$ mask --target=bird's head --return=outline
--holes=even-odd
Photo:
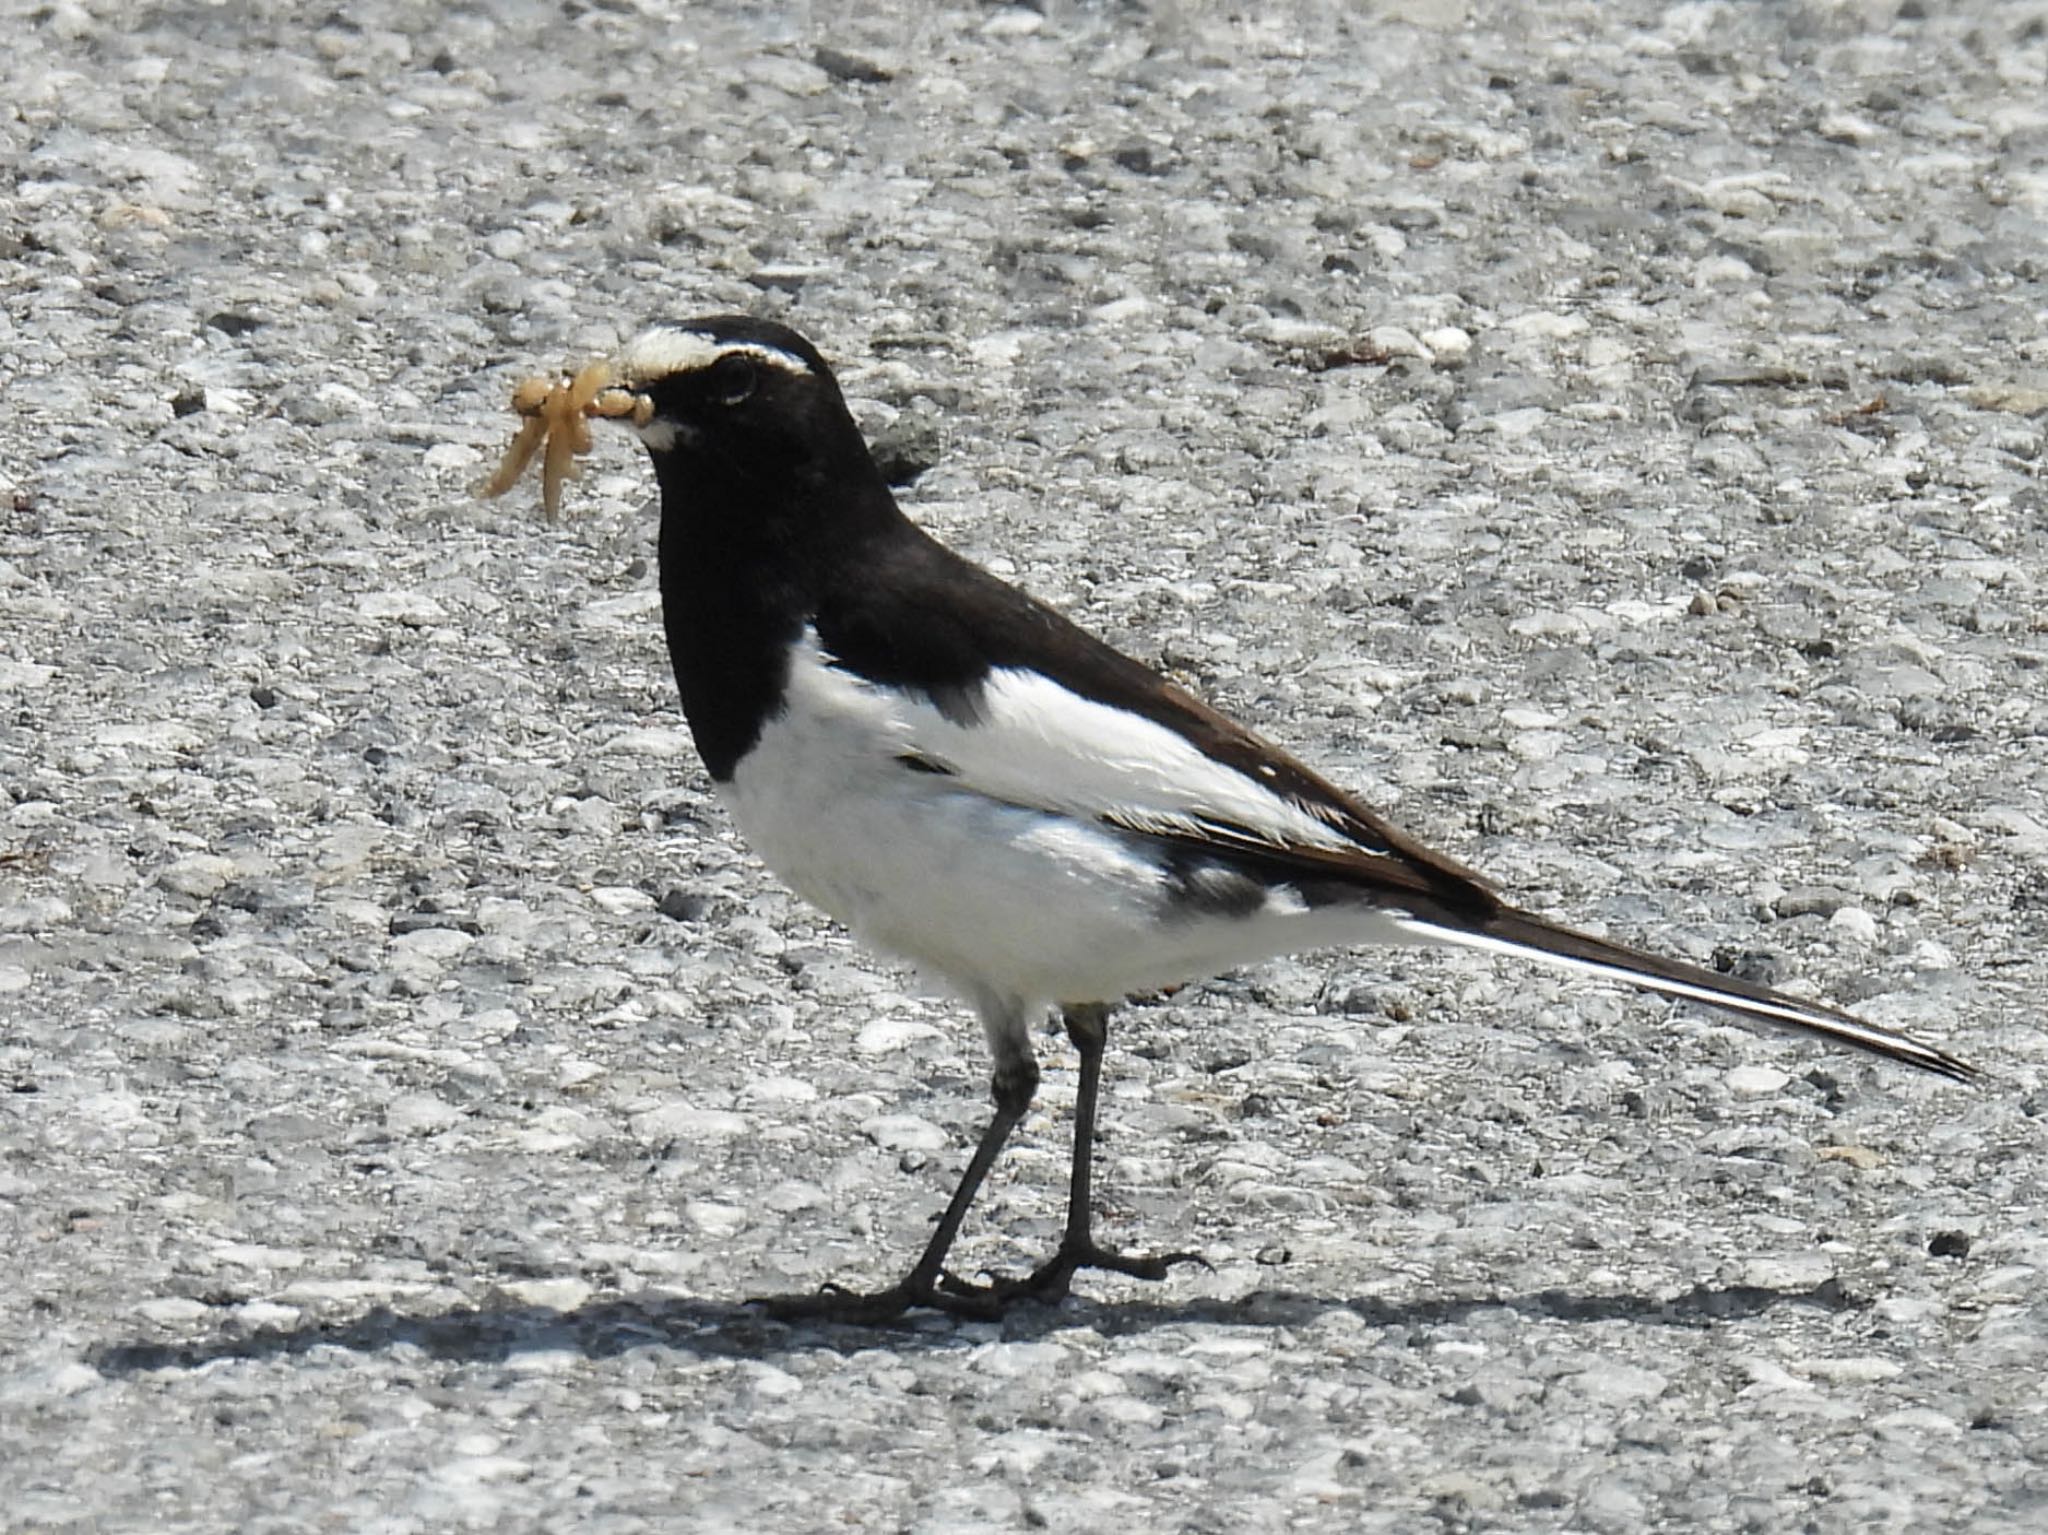
[[[494,473],[477,490],[486,497],[504,494],[537,458],[542,468],[543,503],[552,519],[558,510],[563,488],[591,446],[590,422],[608,419],[635,429],[649,453],[662,488],[664,513],[737,531],[737,518],[768,531],[792,532],[820,524],[852,531],[900,516],[828,366],[810,342],[783,325],[747,316],[719,315],[654,326],[631,340],[616,356],[552,378],[530,377],[516,387],[511,403],[523,424]]]
[[[745,316],[720,315],[654,326],[627,343],[612,364],[612,383],[636,400],[631,422],[650,454],[666,491],[671,481],[703,489],[707,481],[760,490],[862,476],[869,464],[867,447],[826,362],[806,339],[779,323]]]

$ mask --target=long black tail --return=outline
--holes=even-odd
[[[1482,914],[1445,912],[1436,919],[1419,913],[1401,917],[1402,924],[1427,941],[1519,956],[1616,980],[1652,992],[1702,1002],[1752,1020],[1809,1033],[1962,1082],[1979,1075],[1976,1068],[1940,1048],[1833,1007],[1792,998],[1761,985],[1685,963],[1648,954],[1504,907]]]

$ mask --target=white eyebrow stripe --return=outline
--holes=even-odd
[[[740,354],[793,374],[808,376],[812,370],[803,359],[790,352],[763,343],[746,341],[722,342],[700,332],[658,326],[638,335],[623,348],[614,363],[621,383],[628,388],[639,388],[668,375],[705,369],[724,356]]]

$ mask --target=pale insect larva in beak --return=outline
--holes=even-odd
[[[599,361],[552,379],[536,376],[520,381],[512,394],[511,407],[523,421],[493,474],[476,489],[480,498],[500,497],[521,479],[537,454],[542,460],[542,502],[549,521],[558,517],[564,483],[580,471],[577,459],[591,450],[590,419],[625,419],[638,426],[651,419],[654,404],[647,396],[614,386],[614,372],[610,362]]]

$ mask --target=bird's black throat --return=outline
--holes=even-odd
[[[659,558],[665,634],[683,708],[700,754],[715,781],[726,782],[783,705],[792,651],[807,627],[816,626],[827,650],[837,656],[835,615],[859,604],[858,591],[897,542],[924,538],[903,516],[861,448],[859,463],[795,467],[776,476],[746,475],[703,455],[655,454],[663,506]]]

